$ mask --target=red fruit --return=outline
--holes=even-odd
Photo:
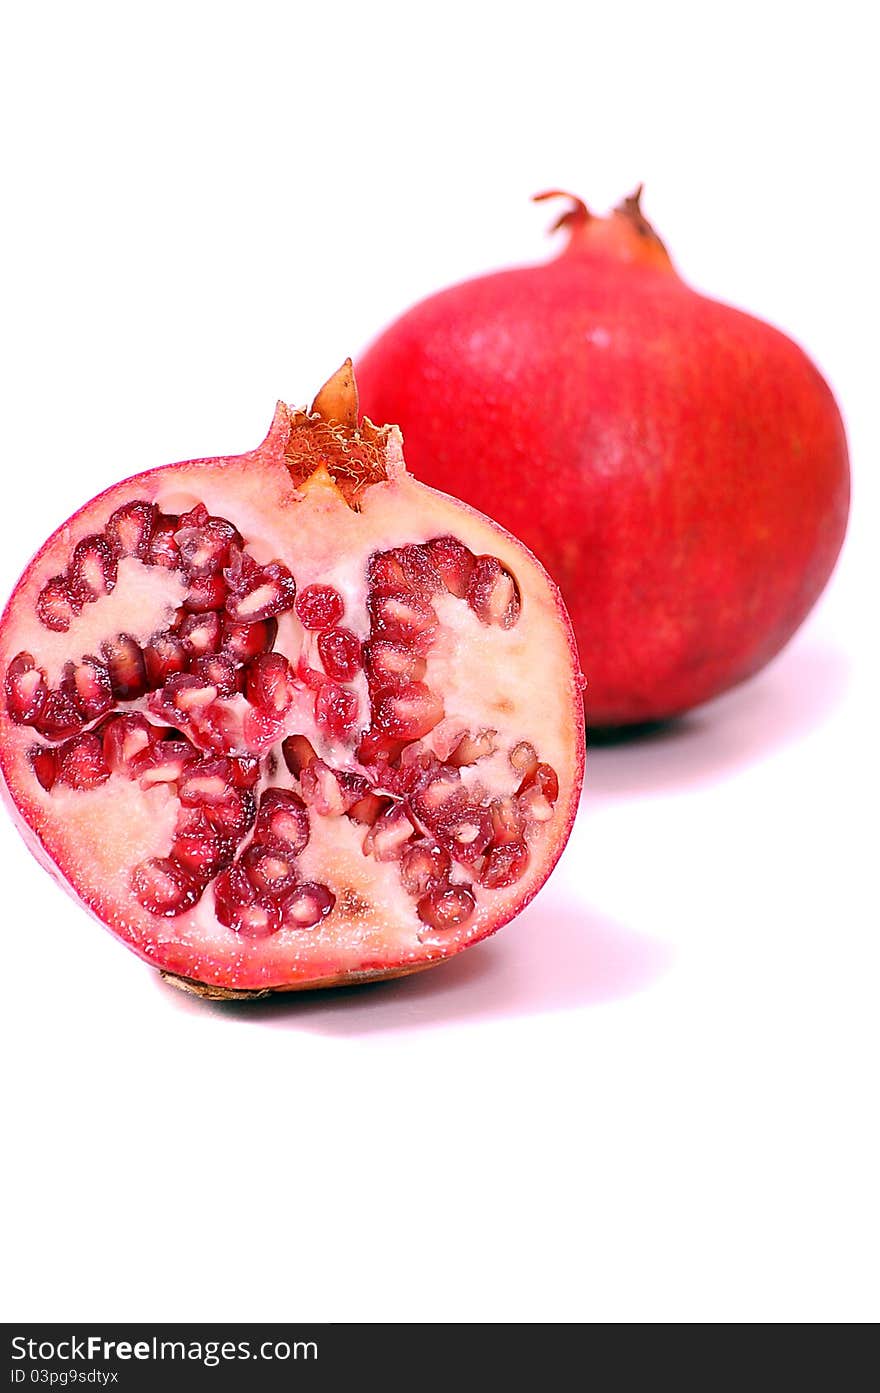
[[[36,667],[33,657],[30,653],[21,653],[12,660],[6,671],[5,686],[8,714],[13,721],[22,724],[34,724],[43,709],[48,694],[45,673]]]
[[[95,720],[109,710],[113,703],[113,695],[108,668],[93,657],[86,656],[80,664],[72,664],[65,678],[65,686],[83,720],[87,722]]]
[[[277,932],[281,925],[281,907],[273,900],[261,896],[240,864],[221,873],[214,882],[215,913],[218,921],[244,939],[267,937]]]
[[[354,677],[359,669],[361,660],[361,643],[355,634],[345,628],[332,628],[320,633],[318,640],[318,650],[326,675],[338,681],[349,681]]]
[[[117,577],[117,558],[106,539],[101,536],[91,536],[80,541],[74,549],[68,575],[68,581],[72,589],[83,602],[93,602],[114,589]]]
[[[833,568],[845,531],[849,497],[848,452],[839,412],[825,382],[803,352],[780,332],[745,314],[700,295],[681,281],[634,195],[607,218],[593,217],[578,199],[559,221],[570,238],[561,256],[548,263],[481,277],[436,294],[401,316],[360,359],[358,373],[364,408],[373,419],[401,422],[409,462],[419,477],[484,509],[528,544],[561,585],[588,673],[587,710],[590,725],[616,725],[669,717],[704,701],[759,670],[790,638],[821,592]]]
[[[160,731],[140,715],[114,715],[103,725],[103,750],[105,759],[111,771],[131,776],[134,761],[156,741],[160,738]]]
[[[532,555],[493,523],[407,475],[396,430],[357,423],[356,395],[347,367],[320,392],[311,413],[280,407],[265,444],[244,456],[180,464],[143,474],[97,498],[54,534],[24,573],[0,622],[0,769],[30,843],[116,936],[187,989],[209,995],[250,994],[398,975],[437,963],[494,932],[535,895],[560,855],[574,816],[582,776],[583,726],[571,632],[557,592]]]
[[[316,696],[315,705],[315,718],[318,728],[331,740],[342,741],[351,736],[357,728],[359,706],[356,692],[329,681],[322,685]]]
[[[224,627],[221,651],[229,656],[237,663],[245,663],[262,653],[272,649],[277,633],[277,619],[270,618],[256,623],[239,625],[227,620]]]
[[[135,499],[120,506],[109,518],[104,529],[107,540],[116,557],[134,557],[147,560],[157,515],[155,505],[145,501]]]
[[[36,599],[35,606],[36,613],[43,625],[48,629],[59,632],[66,632],[82,610],[83,601],[63,576],[56,576],[48,579]]]
[[[119,634],[106,640],[102,647],[114,698],[119,701],[128,701],[136,699],[146,692],[148,685],[143,653],[135,639],[130,634]]]
[[[177,673],[185,672],[190,656],[186,647],[180,637],[171,633],[160,633],[153,636],[149,644],[144,647],[143,652],[145,671],[148,686],[153,689],[163,686],[169,677]]]
[[[326,885],[310,882],[299,885],[282,905],[282,919],[284,926],[293,929],[308,929],[316,927],[335,908],[336,898]]]
[[[264,793],[260,801],[255,836],[256,840],[284,844],[296,855],[300,854],[308,844],[310,827],[308,810],[300,797],[291,790],[272,787]]]
[[[323,630],[332,628],[343,617],[344,609],[343,599],[334,587],[323,585],[310,585],[300,592],[297,598],[295,608],[298,616],[305,627],[310,630]]]
[[[236,847],[234,842],[228,841],[219,835],[201,810],[185,810],[178,822],[177,834],[172,846],[171,859],[179,865],[197,882],[206,884],[222,870],[227,869],[234,859]]]
[[[110,772],[104,757],[101,738],[97,734],[87,733],[75,737],[57,750],[57,781],[77,789],[93,789],[109,778]]]

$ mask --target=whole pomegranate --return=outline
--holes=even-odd
[[[124,942],[186,989],[217,998],[399,975],[433,965],[488,935],[514,916],[542,886],[562,850],[574,819],[583,771],[581,683],[571,629],[556,588],[523,545],[473,510],[414,481],[405,470],[397,431],[360,422],[350,361],[320,391],[309,413],[280,405],[263,446],[241,457],[199,460],[152,470],[107,490],[57,530],[26,569],[0,619],[0,665],[6,700],[0,716],[0,760],[5,792],[31,850]]]
[[[362,399],[369,415],[401,424],[409,460],[420,477],[489,513],[531,547],[559,583],[572,617],[587,678],[586,701],[589,724],[610,726],[667,718],[707,700],[762,668],[794,633],[827,582],[844,537],[849,499],[848,456],[841,418],[829,389],[813,364],[793,342],[763,322],[694,292],[680,279],[660,239],[640,211],[639,191],[605,218],[593,216],[577,198],[558,221],[569,237],[561,255],[547,264],[497,273],[447,289],[412,308],[378,338],[357,363]]]

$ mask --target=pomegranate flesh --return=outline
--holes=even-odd
[[[844,428],[832,394],[814,365],[792,341],[765,323],[693,291],[677,274],[663,245],[642,213],[637,193],[606,218],[593,216],[577,198],[559,220],[569,236],[563,254],[548,263],[485,276],[445,290],[408,311],[377,339],[357,363],[362,400],[369,415],[401,424],[409,462],[420,478],[481,508],[525,541],[559,582],[572,619],[587,676],[586,709],[590,726],[615,726],[667,718],[705,701],[764,667],[794,633],[827,582],[842,543],[848,514],[849,472]],[[491,570],[482,565],[470,584],[490,604]],[[52,599],[63,616],[64,595]]]
[[[0,658],[5,698],[0,716],[0,762],[6,795],[30,847],[102,923],[178,985],[210,997],[241,996],[400,975],[441,962],[508,922],[537,893],[562,851],[575,815],[583,768],[580,676],[569,622],[554,584],[522,544],[470,508],[415,481],[405,470],[398,431],[361,421],[349,363],[320,391],[309,413],[280,405],[263,446],[240,457],[202,460],[155,469],[109,489],[57,530],[22,575],[0,621]]]

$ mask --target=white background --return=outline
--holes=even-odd
[[[791,646],[761,677],[652,739],[592,751],[579,823],[559,871],[531,909],[492,942],[436,973],[369,990],[224,1010],[176,994],[68,901],[30,859],[7,819],[0,828],[7,1137],[3,1153],[5,1319],[860,1320],[878,1317],[876,728],[877,318],[876,82],[864,3],[717,6],[559,4],[153,4],[9,6],[2,36],[2,480],[0,575],[4,597],[42,538],[93,492],[133,471],[178,458],[250,448],[263,437],[277,396],[304,403],[338,362],[417,296],[480,270],[548,256],[547,211],[527,202],[538,188],[569,186],[602,210],[644,178],[645,206],[690,282],[780,324],[814,354],[839,396],[848,424],[855,474],[855,513],[844,557],[827,595]]]

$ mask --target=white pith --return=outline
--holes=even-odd
[[[482,890],[466,868],[454,864],[453,880],[473,885],[477,910],[462,928],[436,932],[421,922],[395,862],[379,862],[362,851],[367,828],[343,816],[323,818],[310,810],[311,840],[298,859],[301,877],[328,885],[337,905],[319,927],[309,930],[282,929],[266,939],[247,939],[216,921],[211,886],[193,911],[168,920],[147,913],[130,892],[131,868],[146,857],[168,855],[179,806],[172,785],[147,789],[118,774],[92,793],[57,787],[45,794],[32,774],[26,753],[37,741],[33,731],[0,714],[0,761],[16,805],[49,856],[92,910],[144,956],[182,975],[245,987],[275,986],[445,957],[506,921],[536,891],[551,865],[543,846],[564,840],[577,794],[582,716],[567,634],[559,619],[558,600],[539,565],[516,541],[467,508],[420,485],[404,473],[393,436],[389,480],[364,491],[359,512],[351,511],[327,477],[318,474],[297,492],[282,459],[287,417],[282,410],[265,446],[248,456],[176,466],[128,481],[92,503],[50,541],[22,578],[0,627],[0,672],[20,651],[30,651],[56,686],[65,660],[95,652],[116,632],[130,633],[141,645],[167,625],[185,590],[180,574],[123,560],[113,594],[86,606],[68,633],[53,634],[34,619],[35,597],[48,578],[63,571],[78,539],[102,530],[111,512],[129,499],[154,499],[163,510],[178,511],[197,502],[237,525],[251,554],[261,562],[278,559],[291,568],[300,590],[313,583],[333,585],[345,599],[343,626],[366,638],[366,565],[372,553],[450,532],[476,553],[497,556],[516,576],[524,602],[521,621],[509,630],[482,624],[463,601],[446,594],[432,598],[440,622],[424,681],[444,698],[445,719],[420,745],[446,756],[462,733],[497,732],[495,753],[462,770],[464,783],[480,783],[492,797],[514,792],[519,782],[506,757],[513,745],[527,739],[557,772],[561,792],[550,822],[536,829],[531,864],[522,880],[505,890]],[[311,693],[304,688],[287,719],[284,733],[304,734],[333,768],[358,769],[349,746],[327,741],[314,724]],[[305,632],[294,614],[281,615],[275,650],[318,669],[317,635]],[[276,769],[259,786],[297,787],[276,747]],[[366,680],[361,672],[349,685],[358,693],[362,729],[370,721]],[[147,707],[144,699],[117,707],[125,712]]]

